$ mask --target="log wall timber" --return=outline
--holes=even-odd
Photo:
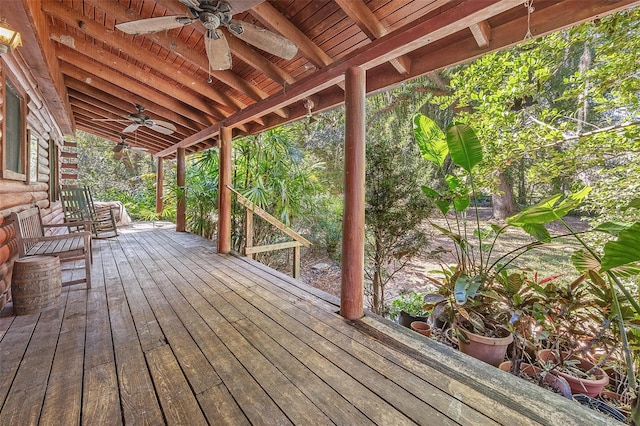
[[[32,176],[31,181],[0,178],[0,310],[11,297],[11,273],[14,261],[18,255],[13,224],[8,218],[13,211],[20,211],[36,205],[40,207],[44,223],[59,223],[65,220],[60,202],[50,202],[51,162],[55,161],[60,164],[60,158],[49,159],[49,144],[62,145],[63,137],[60,126],[56,121],[29,68],[23,61],[21,55],[14,53],[4,54],[0,60],[0,85],[4,86],[6,75],[27,95],[26,103],[27,107],[26,125],[29,130],[27,139],[25,156],[29,159],[26,176]],[[3,117],[7,117],[4,108],[4,93],[0,90],[0,143],[4,130]],[[30,156],[33,151],[36,155]]]

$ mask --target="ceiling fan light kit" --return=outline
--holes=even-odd
[[[297,54],[298,48],[293,42],[280,35],[255,25],[241,21],[232,19],[233,15],[247,10],[264,0],[237,0],[230,3],[223,0],[179,0],[189,8],[194,17],[167,16],[144,19],[117,24],[116,28],[128,34],[135,35],[146,34],[178,28],[188,25],[199,20],[207,30],[204,40],[205,49],[209,64],[212,70],[226,70],[232,67],[231,52],[225,37],[218,29],[223,26],[227,28],[232,35],[263,51],[288,60],[292,59]]]

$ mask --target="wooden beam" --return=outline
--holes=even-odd
[[[137,103],[149,108],[148,101],[152,99],[155,104],[160,105],[164,108],[175,111],[183,116],[196,121],[200,123],[207,124],[206,117],[198,111],[182,104],[176,100],[165,96],[161,93],[155,90],[138,83],[132,81],[121,75],[107,70],[99,77],[87,71],[78,68],[63,61],[61,68],[63,74],[74,78],[108,93],[120,93],[124,95],[124,98],[132,103]]]
[[[297,247],[301,247],[303,244],[297,241],[289,241],[287,242],[277,243],[268,245],[247,247],[246,246],[244,255],[251,255],[259,253],[278,250]]]
[[[227,127],[220,128],[219,151],[219,169],[218,214],[218,224],[217,247],[219,253],[229,253],[231,250],[231,192],[229,188],[231,184],[232,164],[232,159],[231,155],[232,147],[232,129]]]
[[[90,37],[123,52],[127,52],[129,56],[174,80],[179,81],[186,86],[196,86],[200,89],[203,82],[195,76],[183,73],[178,66],[167,61],[159,61],[157,56],[153,54],[148,50],[132,42],[130,38],[125,38],[120,32],[106,29],[103,24],[87,19],[81,14],[56,2],[47,1],[43,6],[43,11],[55,17],[71,27],[78,29],[78,21],[83,23],[81,30]],[[234,109],[247,107],[246,104],[221,92],[213,94],[206,89],[201,92],[222,104]],[[73,40],[68,43],[75,42],[76,38]],[[139,19],[139,17],[131,19]]]
[[[160,118],[196,132],[203,129],[204,125],[193,120],[189,120],[173,111],[159,105],[141,98],[131,101],[129,99],[129,93],[122,89],[114,85],[102,85],[98,80],[92,80],[93,85],[87,84],[71,76],[66,76],[65,83],[69,89],[79,92],[91,98],[95,99],[98,104],[101,102],[115,108],[106,108],[116,112],[121,111],[127,114],[135,112],[134,103],[141,104],[145,102],[145,106],[147,110],[153,112]],[[85,76],[89,78],[89,74],[83,74],[79,69],[77,75],[80,79]]]
[[[340,314],[348,320],[360,319],[364,314],[364,253],[365,199],[365,102],[366,88],[365,83],[366,75],[364,69],[357,67],[348,68],[345,78],[346,87],[345,94],[345,173],[342,260],[342,276]]]
[[[224,33],[230,48],[233,54],[240,59],[281,86],[285,84],[293,84],[296,80],[281,68],[277,66],[255,50],[248,44],[232,35],[223,27],[221,29]],[[190,16],[190,12],[184,4],[178,1],[162,0],[156,0],[156,4],[161,5],[167,9],[167,12],[183,16]],[[205,30],[203,26],[194,24],[193,29],[200,34],[205,34]]]
[[[176,216],[176,232],[185,232],[186,228],[186,187],[185,183],[186,173],[186,166],[185,149],[180,147],[177,151],[177,166],[176,175],[178,191],[177,197]]]
[[[130,63],[125,60],[83,40],[75,40],[69,35],[59,33],[51,35],[51,39],[67,47],[57,49],[57,55],[59,59],[90,72],[92,67],[100,75],[101,66],[105,66],[118,71],[135,81],[145,84],[200,110],[205,114],[210,115],[219,120],[232,114],[228,110],[206,98],[188,88],[175,84],[161,78],[150,72]]]
[[[259,19],[263,25],[272,31],[282,35],[297,45],[300,53],[316,66],[321,68],[330,64],[334,61],[321,49],[301,31],[287,19],[274,7],[269,2],[265,1],[255,6],[249,10],[249,13]]]
[[[353,22],[355,22],[360,28],[369,38],[370,40],[374,40],[386,35],[388,31],[377,18],[373,12],[369,8],[362,0],[334,0]],[[390,60],[391,63],[398,72],[402,74],[409,74],[411,63],[411,58],[405,54],[401,56]]]
[[[163,166],[164,162],[162,157],[158,157],[157,160],[156,183],[156,213],[161,214],[163,210]]]
[[[490,42],[491,32],[491,28],[487,20],[473,24],[469,27],[479,47],[484,48],[488,47]]]

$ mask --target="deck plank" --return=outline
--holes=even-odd
[[[8,424],[37,424],[39,419],[56,346],[64,312],[65,305],[68,292],[64,291],[61,295],[58,303],[52,308],[40,314],[39,319],[16,375],[12,386],[0,412],[0,419]]]
[[[0,424],[203,424],[226,425],[271,424],[402,424],[447,425],[544,424],[565,426],[572,424],[616,424],[598,414],[474,360],[370,313],[359,321],[347,321],[338,315],[338,299],[248,259],[216,254],[214,243],[164,226],[160,228],[136,224],[114,239],[94,240],[93,287],[87,291],[83,285],[66,287],[58,303],[42,313],[15,317],[4,309],[0,314]],[[63,273],[73,275],[84,273],[81,260]]]

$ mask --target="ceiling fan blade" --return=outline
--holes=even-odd
[[[157,17],[121,23],[116,25],[116,28],[128,34],[135,35],[146,34],[183,27],[192,23],[194,19],[186,17],[172,16],[165,16],[161,17]]]
[[[123,143],[119,143],[115,145],[114,144],[113,151],[115,153],[117,153],[123,150],[125,146],[125,144]]]
[[[173,133],[175,131],[175,127],[169,123],[164,122],[159,123],[153,120],[150,119],[145,121],[144,125],[149,128],[160,133],[165,135],[169,135]],[[163,124],[167,124],[174,128],[174,129],[169,128],[163,125]]]
[[[159,126],[163,127],[174,132],[177,130],[174,124],[171,123],[166,121],[158,120],[153,120],[156,125]]]
[[[228,27],[231,33],[246,42],[264,51],[288,60],[292,59],[297,53],[298,47],[292,42],[286,38],[260,27],[242,21],[232,20]]]
[[[228,0],[228,3],[231,9],[231,13],[234,14],[240,13],[252,8],[257,5],[263,2],[265,0]]]
[[[125,133],[130,133],[135,131],[139,126],[141,124],[136,123],[132,123],[124,129],[121,131]]]
[[[130,149],[132,151],[140,152],[144,152],[148,151],[148,149],[143,147],[139,147],[131,146]]]
[[[122,158],[123,154],[123,152],[121,151],[117,151],[119,152],[114,152],[113,158],[116,160],[120,160]]]
[[[215,70],[226,70],[231,68],[231,55],[228,43],[224,35],[216,30],[208,32],[204,40],[207,56],[212,69]],[[210,36],[214,32],[217,38]]]

